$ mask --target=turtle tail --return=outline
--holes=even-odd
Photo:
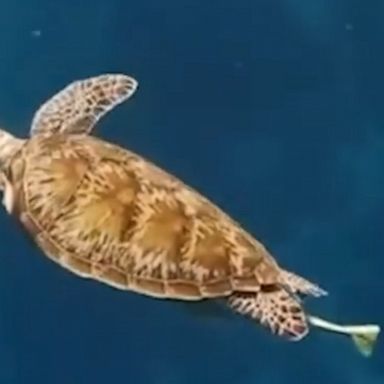
[[[307,335],[309,328],[306,315],[299,301],[286,290],[283,287],[276,285],[264,286],[259,292],[236,292],[230,295],[227,300],[227,304],[236,312],[258,322],[268,328],[272,333],[291,341],[296,341],[300,340]]]

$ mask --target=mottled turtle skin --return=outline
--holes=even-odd
[[[300,340],[308,331],[306,315],[295,293],[321,296],[326,292],[303,278],[281,268],[263,245],[212,202],[184,183],[135,153],[90,135],[98,120],[117,105],[131,97],[137,87],[136,81],[128,76],[108,74],[74,82],[43,104],[35,114],[28,139],[19,139],[0,129],[0,188],[4,191],[3,202],[7,211],[18,218],[43,252],[60,265],[83,277],[93,278],[116,288],[129,290],[159,298],[194,300],[222,297],[232,309],[269,327],[272,332],[293,340]]]

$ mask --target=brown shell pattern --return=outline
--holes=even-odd
[[[17,203],[16,211],[26,228],[47,255],[64,267],[79,275],[96,279],[121,289],[127,289],[157,297],[191,300],[228,295],[234,291],[257,291],[262,284],[273,284],[278,280],[279,267],[264,247],[210,201],[172,176],[136,154],[93,137],[57,134],[50,137],[36,136],[29,140],[19,156],[13,160],[10,177],[15,187]]]

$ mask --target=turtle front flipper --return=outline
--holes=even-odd
[[[86,134],[91,131],[99,119],[116,106],[131,97],[136,90],[138,84],[136,80],[128,76],[121,74],[105,74],[73,82],[55,95],[41,106],[36,113],[33,119],[30,132],[31,136],[39,134],[50,135],[57,133],[78,134]]]
[[[308,334],[308,325],[305,313],[298,301],[285,290],[278,286],[272,286],[267,289],[256,292],[236,292],[229,296],[227,303],[235,312],[257,321],[261,324],[269,328],[272,333],[285,338],[291,341],[298,341]]]

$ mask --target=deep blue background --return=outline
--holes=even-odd
[[[0,4],[0,123],[17,135],[27,136],[33,113],[41,102],[72,80],[104,72],[119,71],[135,76],[141,84],[137,95],[102,121],[96,134],[139,152],[182,178],[218,203],[267,245],[282,264],[316,281],[332,293],[326,299],[308,301],[308,309],[334,321],[384,323],[383,251],[384,245],[384,3],[380,0],[83,0],[2,0]],[[285,343],[240,318],[218,320],[202,318],[170,303],[114,290],[100,284],[78,278],[54,265],[26,240],[18,225],[0,212],[0,384],[84,384],[115,383],[150,384],[273,383],[382,384],[384,380],[384,345],[380,339],[374,357],[365,361],[344,338],[315,331],[301,343]]]

